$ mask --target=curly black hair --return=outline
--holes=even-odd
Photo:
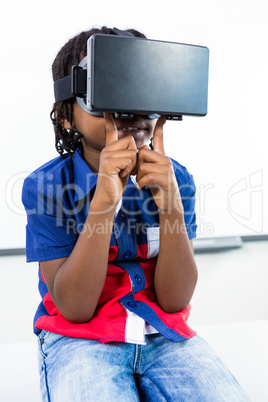
[[[66,153],[70,156],[72,156],[77,148],[82,147],[81,141],[82,135],[73,125],[72,120],[74,98],[68,100],[56,102],[54,104],[51,112],[50,117],[54,126],[55,138],[55,148],[62,158]],[[79,64],[82,59],[87,55],[87,41],[89,37],[96,33],[116,35],[113,29],[104,26],[100,29],[94,27],[90,30],[82,32],[71,39],[60,49],[52,65],[52,73],[54,82],[71,74],[72,66]],[[146,38],[144,34],[134,29],[128,29],[128,31],[137,37]],[[66,119],[69,122],[73,128],[67,131],[62,125],[62,121]]]

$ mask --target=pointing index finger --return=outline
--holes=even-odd
[[[166,121],[166,118],[163,114],[157,121],[154,131],[153,138],[153,150],[161,154],[165,155],[164,145],[163,134],[163,127]]]
[[[111,144],[117,141],[118,139],[118,133],[117,128],[114,121],[111,113],[104,112],[105,123],[106,127],[106,146]]]

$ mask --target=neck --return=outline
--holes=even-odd
[[[92,171],[94,173],[98,173],[99,169],[100,157],[100,151],[96,150],[90,150],[85,147],[84,146],[83,153],[83,157],[85,161]]]

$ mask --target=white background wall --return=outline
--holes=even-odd
[[[209,104],[208,115],[203,118],[185,118],[183,122],[167,122],[165,132],[166,152],[185,165],[195,178],[197,189],[198,236],[215,236],[239,234],[259,234],[268,233],[268,188],[267,184],[268,164],[266,141],[267,133],[268,56],[267,51],[268,23],[268,2],[264,0],[209,0],[167,1],[160,3],[151,0],[130,2],[118,1],[65,1],[50,0],[40,3],[29,0],[22,1],[7,1],[1,12],[1,61],[0,65],[1,81],[1,125],[0,192],[2,196],[0,200],[0,248],[24,247],[24,234],[25,218],[20,199],[22,180],[30,172],[47,161],[57,156],[54,146],[54,135],[49,115],[53,100],[53,89],[51,75],[51,65],[60,47],[71,37],[82,30],[101,25],[116,26],[122,29],[134,27],[144,32],[148,38],[209,46],[210,52]]]

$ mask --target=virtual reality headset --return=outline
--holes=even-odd
[[[164,114],[168,120],[181,120],[183,115],[198,116],[205,116],[207,112],[209,53],[208,47],[138,38],[126,31],[122,31],[114,28],[115,35],[94,34],[87,40],[87,56],[82,59],[78,66],[73,66],[71,75],[54,82],[55,101],[61,101],[76,98],[78,103],[83,110],[95,116],[102,116],[105,111],[113,113],[116,118],[132,118],[134,114],[146,115],[150,118],[156,118]]]

